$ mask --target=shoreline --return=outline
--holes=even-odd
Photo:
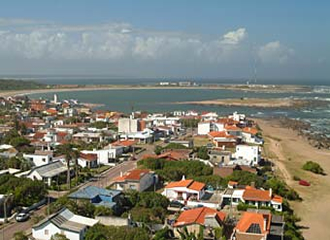
[[[28,95],[42,93],[52,93],[74,91],[90,91],[113,90],[172,90],[180,89],[189,90],[226,90],[233,91],[266,92],[277,93],[304,92],[309,92],[311,89],[305,86],[285,85],[279,85],[275,88],[249,87],[247,89],[245,85],[216,85],[194,86],[185,87],[183,86],[159,86],[149,85],[145,86],[141,85],[98,85],[75,87],[71,87],[68,84],[66,88],[65,85],[60,85],[63,87],[57,88],[31,89],[21,90],[10,90],[0,91],[0,97],[7,97],[21,95]]]
[[[262,119],[255,119],[261,129],[265,142],[263,155],[272,160],[275,164],[275,174],[280,176],[288,185],[297,191],[304,201],[298,202],[296,201],[290,202],[296,214],[303,220],[297,224],[303,227],[302,231],[305,239],[330,239],[330,232],[324,231],[330,223],[330,216],[328,213],[330,210],[330,206],[325,199],[330,199],[330,170],[330,151],[325,149],[318,149],[312,146],[306,137],[299,134],[299,131],[286,127],[277,119],[272,119],[268,120]],[[318,175],[302,170],[302,166],[305,162],[311,160],[319,163],[328,175]],[[305,187],[298,184],[298,182],[293,180],[294,175],[311,183],[311,186]]]

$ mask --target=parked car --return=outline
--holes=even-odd
[[[299,185],[306,186],[310,186],[310,183],[304,180],[300,180],[299,183]]]
[[[27,213],[22,212],[18,214],[17,214],[16,218],[15,218],[17,222],[23,222],[28,220],[29,218],[29,214]]]

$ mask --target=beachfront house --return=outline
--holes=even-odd
[[[237,159],[233,162],[238,164],[243,163],[247,163],[247,165],[255,166],[256,164],[257,166],[261,159],[261,154],[260,147],[258,146],[242,145],[242,144],[236,146],[236,150],[234,156]]]

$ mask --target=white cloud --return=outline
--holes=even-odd
[[[274,41],[266,44],[260,47],[257,53],[262,62],[267,63],[278,63],[282,64],[287,62],[292,55],[293,57],[294,51],[294,50],[285,46],[286,45],[281,44],[280,41]]]
[[[113,60],[124,59],[140,61],[141,60],[164,60],[191,61],[191,59],[196,59],[203,62],[207,61],[210,62],[229,61],[232,53],[238,48],[247,35],[246,29],[242,28],[226,33],[219,39],[204,40],[201,36],[177,32],[165,32],[149,31],[135,28],[129,24],[125,23],[111,23],[95,25],[59,25],[49,22],[37,22],[33,20],[17,19],[0,19],[0,56],[13,55],[25,59],[46,59],[83,60],[87,59],[104,60]]]
[[[236,45],[240,43],[240,42],[246,38],[247,34],[246,29],[244,28],[240,28],[235,31],[231,31],[227,33],[224,35],[222,41],[221,39],[221,43],[226,44],[232,45]]]

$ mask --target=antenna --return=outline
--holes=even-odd
[[[257,81],[257,65],[256,67],[257,61],[256,57],[254,57],[254,82],[256,85]]]

